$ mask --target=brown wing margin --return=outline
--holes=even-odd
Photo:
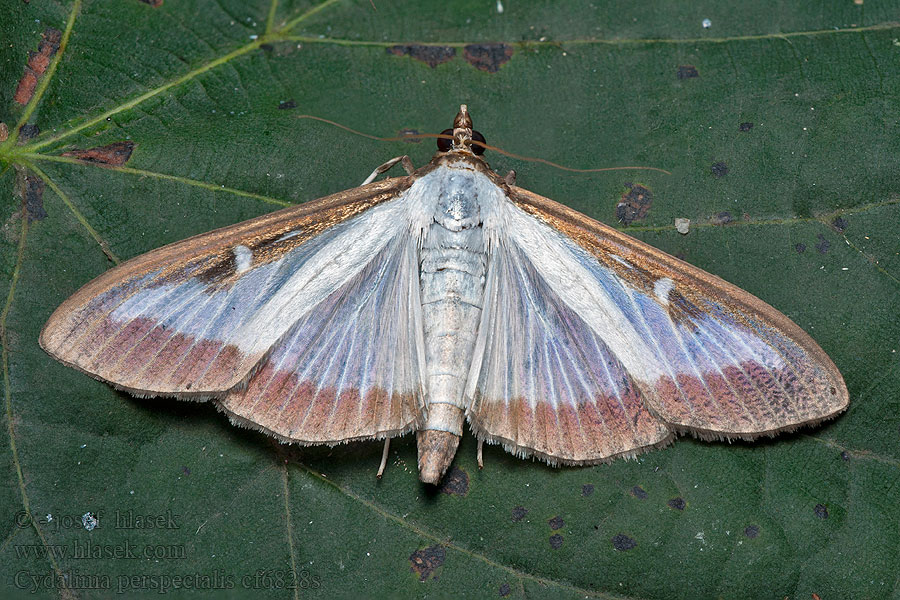
[[[750,363],[740,365],[737,373],[726,370],[714,380],[691,381],[677,377],[642,388],[642,394],[652,413],[677,430],[688,431],[706,438],[752,438],[815,423],[835,416],[848,407],[849,396],[844,380],[831,359],[806,332],[777,310],[740,288],[560,204],[518,187],[512,187],[509,198],[516,206],[565,235],[613,272],[633,290],[653,298],[655,282],[668,277],[673,283],[666,309],[672,322],[690,325],[701,307],[709,306],[710,300],[720,307],[726,320],[757,334],[790,364],[789,372],[773,373]],[[715,421],[715,406],[742,405],[757,411],[752,423],[738,425],[732,420]],[[698,410],[684,408],[692,403]]]
[[[234,346],[214,347],[199,340],[174,340],[151,321],[138,319],[124,324],[110,323],[106,316],[119,303],[148,286],[196,279],[213,289],[226,287],[241,278],[233,250],[238,245],[246,247],[253,255],[254,268],[275,261],[332,227],[371,208],[394,198],[412,183],[412,177],[398,177],[376,182],[176,242],[132,259],[106,272],[84,286],[57,309],[46,323],[40,335],[40,346],[64,364],[138,395],[210,396],[225,391],[241,380],[260,357],[241,357]],[[155,389],[146,389],[134,375],[134,368],[146,368],[146,357],[151,356],[165,367],[165,351],[180,352],[180,360],[185,366],[177,381]],[[204,381],[205,387],[191,389],[192,372],[204,369],[217,375],[215,380]],[[140,344],[140,351],[132,352],[135,365],[121,358],[120,348],[136,348]],[[203,365],[202,360],[219,362],[191,369],[187,364]],[[146,276],[157,272],[148,282]]]

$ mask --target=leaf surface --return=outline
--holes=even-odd
[[[280,1],[111,2],[7,2],[0,28],[0,117],[11,137],[0,145],[0,269],[4,426],[2,585],[11,592],[83,598],[166,591],[173,597],[254,591],[271,598],[401,596],[671,598],[897,597],[900,554],[900,318],[900,137],[895,100],[900,94],[900,32],[894,3],[797,3],[786,9],[765,3],[666,2],[649,9],[632,3],[456,2]],[[741,286],[788,315],[815,338],[842,371],[851,394],[851,409],[833,423],[753,444],[680,441],[664,450],[598,467],[553,469],[485,447],[485,470],[476,469],[474,439],[463,439],[447,489],[434,491],[418,484],[412,436],[394,442],[384,480],[374,478],[381,450],[377,443],[299,450],[232,426],[211,405],[129,397],[51,360],[37,345],[39,330],[56,305],[116,262],[188,236],[358,185],[379,164],[401,153],[424,165],[434,143],[383,142],[300,116],[313,115],[380,137],[448,128],[459,104],[467,103],[478,130],[496,147],[578,168],[650,166],[666,169],[575,173],[492,153],[488,159],[499,172],[516,169],[519,184],[608,223],[617,223],[617,205],[643,193],[650,210],[623,227],[633,235]],[[25,105],[16,101],[30,52],[47,55],[46,65]],[[687,236],[675,231],[675,218],[692,220]]]

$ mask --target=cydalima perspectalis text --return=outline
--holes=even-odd
[[[136,395],[213,400],[236,423],[256,428],[287,442],[325,444],[392,437],[416,430],[421,480],[436,484],[452,462],[466,419],[479,440],[500,444],[518,456],[537,456],[551,464],[588,465],[662,446],[684,431],[709,439],[750,439],[829,419],[848,407],[848,393],[839,371],[815,342],[786,316],[741,289],[497,175],[482,158],[483,141],[463,105],[431,163],[415,171],[406,157],[388,162],[360,187],[172,244],[128,261],[87,284],[54,312],[40,336],[41,347],[60,361]],[[369,182],[396,162],[402,162],[409,175]]]

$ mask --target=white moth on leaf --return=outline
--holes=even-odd
[[[689,432],[706,439],[752,439],[832,418],[848,406],[848,393],[838,369],[813,340],[785,316],[753,296],[717,278],[495,174],[481,157],[484,142],[463,106],[430,164],[415,171],[405,156],[384,164],[362,186],[157,249],[110,270],[85,286],[55,311],[41,333],[40,345],[59,361],[136,395],[213,400],[235,423],[259,429],[289,443],[326,444],[393,437],[416,430],[421,480],[437,484],[453,459],[466,420],[479,440],[499,444],[519,457],[536,456],[551,464],[589,465],[665,445],[678,433]],[[400,161],[409,175],[369,182]]]

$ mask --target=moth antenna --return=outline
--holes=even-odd
[[[671,176],[670,171],[661,168],[646,166],[629,166],[583,169],[568,167],[545,159],[516,154],[478,140],[470,139],[470,145],[485,150],[490,150],[517,160],[541,163],[565,171],[577,173],[587,173],[626,170],[647,170],[660,172]],[[376,136],[355,130],[347,126],[334,121],[313,115],[303,114],[295,117],[299,119],[309,119],[325,123],[359,136],[369,139],[388,142],[417,140],[431,138],[447,140],[452,142],[456,140],[455,129],[451,132],[437,134],[429,133],[418,133],[399,136],[387,137]],[[461,105],[461,109],[457,116],[457,120],[462,116],[471,125],[471,120],[466,105]]]

